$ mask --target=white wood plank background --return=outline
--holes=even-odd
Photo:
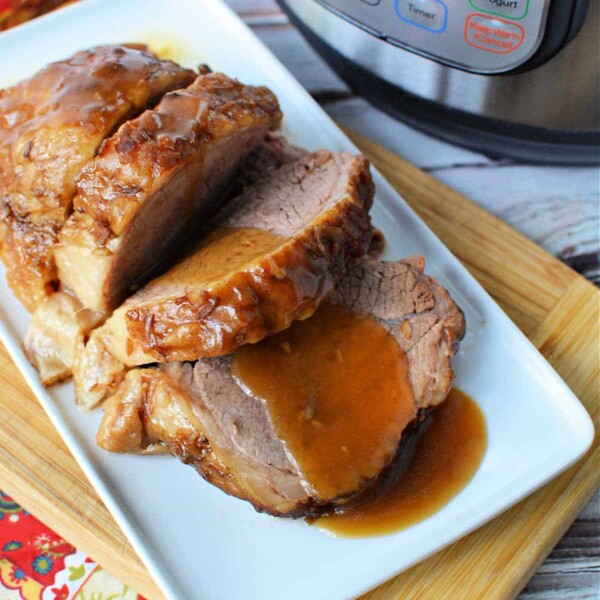
[[[505,160],[493,160],[481,154],[447,144],[414,130],[384,114],[353,94],[308,45],[282,14],[273,0],[226,0],[232,7],[322,105],[331,116],[379,142],[449,185],[504,220],[594,282],[600,285],[600,182],[598,169],[593,167],[541,167]],[[600,596],[600,496],[598,492],[521,594],[520,600],[598,600]]]

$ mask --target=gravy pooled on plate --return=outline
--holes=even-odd
[[[460,492],[472,478],[480,465],[487,446],[487,431],[483,413],[474,400],[458,389],[453,389],[446,400],[434,410],[423,434],[416,445],[413,456],[403,474],[386,489],[375,493],[372,499],[316,520],[316,525],[341,536],[350,537],[359,537],[386,534],[402,529],[425,519],[440,509]]]

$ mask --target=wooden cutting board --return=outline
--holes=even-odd
[[[489,292],[546,357],[588,409],[598,430],[599,402],[599,293],[593,285],[499,220],[423,172],[368,139],[348,132],[384,175]],[[5,352],[0,345],[0,486],[23,506],[126,583],[151,600],[163,598],[116,523],[105,508]],[[368,594],[369,599],[394,598],[489,600],[515,597],[572,522],[598,485],[598,443],[578,464],[527,499],[477,531]]]

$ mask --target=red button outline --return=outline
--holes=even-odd
[[[508,54],[512,52],[522,45],[525,39],[525,31],[523,27],[517,23],[497,17],[492,18],[488,15],[479,13],[472,13],[467,18],[465,22],[464,37],[466,42],[473,47],[489,52],[500,54]],[[520,42],[513,47],[505,51],[492,49],[485,46],[481,46],[471,42],[467,34],[468,33],[469,23],[472,17],[482,17],[489,21],[493,20],[496,21],[500,21],[516,27],[520,30],[522,34]]]

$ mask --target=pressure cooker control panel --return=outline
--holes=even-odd
[[[515,69],[534,54],[543,37],[550,0],[315,0],[321,5],[372,34],[394,44],[444,63],[479,73],[499,73]]]

